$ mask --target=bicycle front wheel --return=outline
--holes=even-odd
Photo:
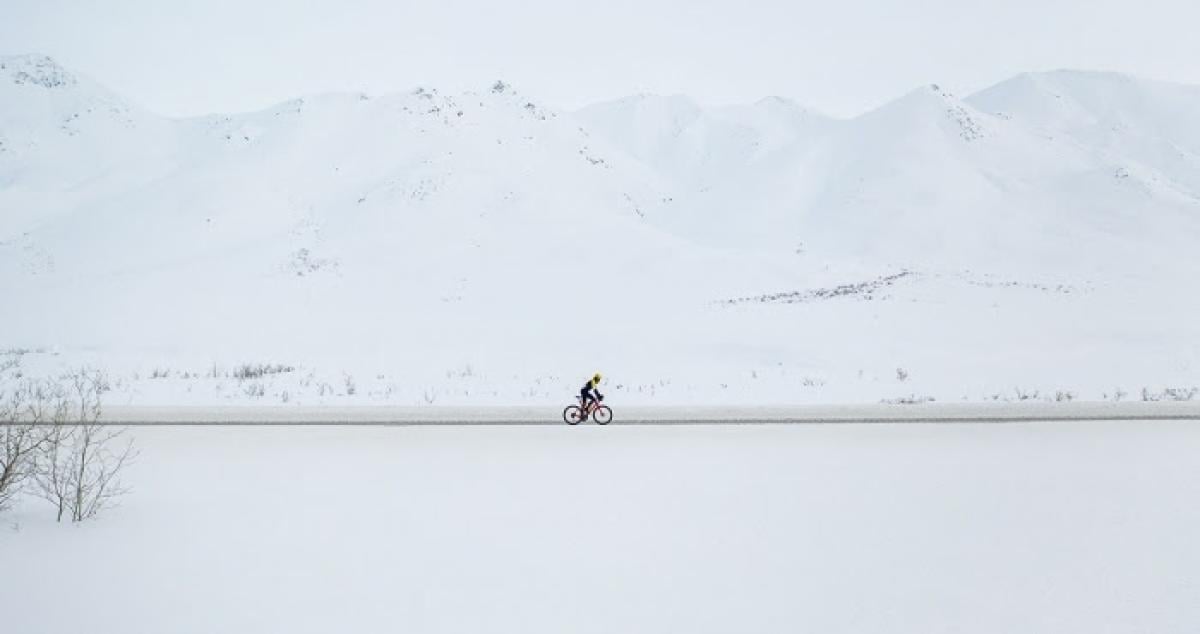
[[[606,406],[600,406],[594,411],[592,416],[594,421],[598,424],[605,425],[612,421],[613,414],[611,409]]]

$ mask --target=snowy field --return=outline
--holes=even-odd
[[[167,427],[134,429],[141,456],[127,474],[134,491],[120,507],[82,526],[56,525],[49,507],[31,500],[0,517],[0,607],[8,633],[498,632],[1194,632],[1200,629],[1200,505],[1200,427],[1193,422],[1081,422],[1002,425],[808,425],[667,427]]]

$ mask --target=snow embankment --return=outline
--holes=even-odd
[[[675,406],[615,408],[614,424],[893,423],[977,423],[1000,422],[1153,420],[1200,420],[1200,401],[1175,402],[973,403],[945,403],[767,407],[683,407]],[[346,407],[272,406],[179,407],[115,406],[104,409],[103,421],[113,424],[150,425],[338,425],[525,425],[562,424],[561,410],[553,407],[454,407],[352,406]]]

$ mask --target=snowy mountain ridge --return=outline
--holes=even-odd
[[[640,384],[639,398],[732,400],[896,398],[893,388],[980,394],[1038,365],[1039,382],[1085,375],[1089,384],[1175,379],[1200,366],[1200,351],[1167,342],[1192,340],[1195,294],[1179,293],[1200,269],[1192,251],[1200,230],[1193,89],[1089,73],[1022,76],[965,99],[928,85],[853,119],[833,119],[777,97],[742,106],[706,108],[685,97],[635,96],[564,114],[501,83],[453,96],[427,87],[390,95],[328,94],[294,99],[256,112],[173,119],[146,112],[42,56],[0,59],[0,282],[15,305],[40,307],[0,315],[1,349],[60,351],[59,361],[129,369],[153,363],[192,367],[255,360],[395,377],[451,398],[447,380],[473,382],[453,399],[510,402],[552,398],[547,384],[598,365]],[[928,385],[859,384],[901,366],[925,376]],[[406,392],[389,377],[373,393],[427,404],[426,390]],[[1119,370],[1100,372],[1093,353],[1128,359]],[[1090,342],[1065,352],[1046,342],[1081,340]],[[1102,316],[1089,330],[1076,328],[1083,314]],[[1139,343],[1149,327],[1162,343]]]

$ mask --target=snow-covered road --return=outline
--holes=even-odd
[[[615,403],[614,424],[729,424],[756,423],[950,422],[978,423],[1092,420],[1200,420],[1200,401],[1180,401],[1072,402],[966,403],[776,406],[643,406],[623,407]],[[529,406],[465,407],[445,406],[415,407],[393,406],[239,406],[109,406],[104,409],[103,421],[115,424],[144,425],[168,424],[235,425],[275,424],[309,425],[342,424],[367,425],[518,425],[563,424],[560,406]]]
[[[1200,426],[1193,422],[1092,422],[1019,425],[875,425],[390,427],[145,427],[133,429],[142,454],[127,476],[135,490],[119,508],[83,526],[55,525],[49,507],[32,499],[0,517],[0,603],[6,631],[48,633],[536,632],[1193,632],[1200,628],[1200,504]]]

